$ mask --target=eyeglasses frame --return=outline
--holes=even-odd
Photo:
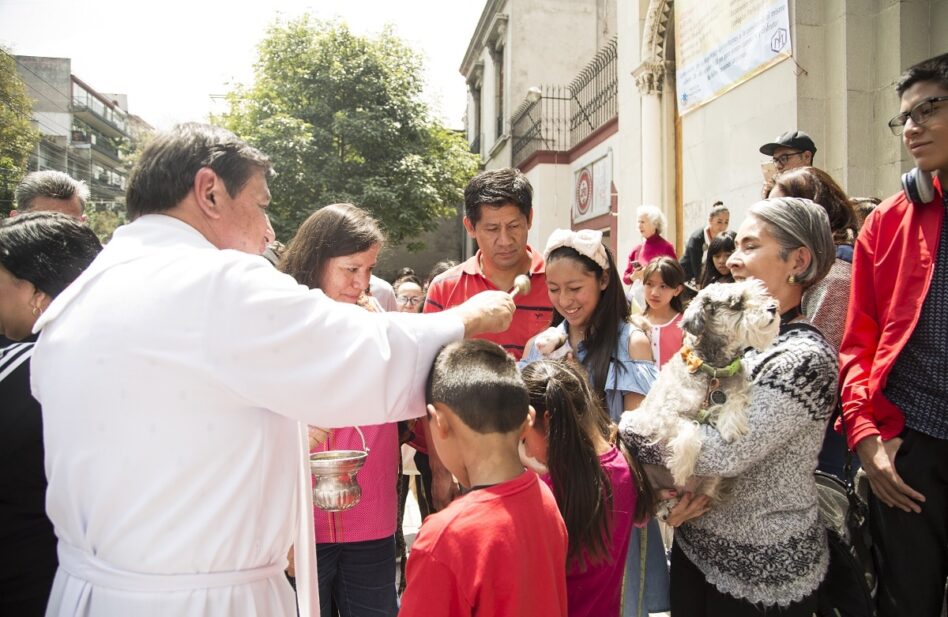
[[[424,296],[416,296],[412,297],[404,296],[399,295],[401,296],[396,296],[396,303],[402,305],[417,306],[421,305],[424,300]]]
[[[781,167],[785,166],[789,159],[793,156],[801,155],[807,150],[802,150],[795,152],[785,153],[777,157],[772,157],[771,162],[776,166]]]
[[[932,105],[932,114],[935,112],[934,105],[941,102],[948,101],[948,96],[936,96],[934,97],[927,97],[912,107],[909,111],[898,114],[889,120],[887,124],[894,136],[901,136],[904,132],[905,125],[910,117],[917,126],[924,126],[928,120],[920,121],[915,118],[914,114],[924,105]]]

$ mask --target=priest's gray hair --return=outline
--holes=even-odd
[[[824,208],[808,199],[788,197],[780,197],[767,199],[756,203],[749,209],[749,214],[764,222],[780,247],[780,258],[786,260],[789,256],[790,252],[801,247],[806,247],[812,256],[809,266],[796,277],[799,284],[806,289],[823,279],[829,271],[836,259],[833,239],[828,216]]]
[[[666,220],[665,216],[657,206],[650,204],[645,204],[640,206],[636,210],[636,218],[645,217],[651,224],[655,226],[657,235],[661,236],[666,226]]]
[[[225,129],[210,125],[197,123],[182,123],[167,131],[156,134],[145,147],[129,177],[126,196],[126,209],[130,221],[146,214],[159,213],[172,209],[192,191],[197,172],[206,166],[221,178],[230,197],[235,197],[255,172],[262,171],[267,177],[275,174],[267,156]]]

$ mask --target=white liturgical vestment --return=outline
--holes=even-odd
[[[294,595],[282,572],[300,520],[299,479],[303,478],[297,421],[328,428],[391,422],[424,414],[423,385],[435,354],[443,344],[463,337],[463,324],[455,315],[372,314],[356,306],[338,303],[280,273],[261,257],[216,248],[191,226],[166,215],[148,215],[118,230],[93,265],[52,303],[36,324],[41,333],[32,360],[33,393],[43,406],[48,491],[47,509],[59,539],[60,564],[47,611],[47,616],[185,617],[199,615],[289,617],[296,615]]]

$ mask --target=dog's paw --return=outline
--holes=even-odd
[[[534,345],[538,352],[546,359],[557,359],[563,357],[569,352],[570,348],[568,344],[566,344],[567,338],[566,334],[557,328],[550,328],[538,334],[534,341]]]
[[[668,468],[671,473],[676,485],[683,486],[692,475],[702,446],[702,439],[697,424],[690,422],[681,422],[678,434],[669,441],[669,447],[671,455],[668,461]]]
[[[639,409],[624,411],[620,417],[619,428],[621,433],[635,439],[637,441],[644,443],[652,442],[656,436],[658,427],[654,416],[644,412],[640,407]]]
[[[730,443],[742,437],[749,431],[749,427],[746,416],[743,412],[743,410],[725,409],[719,415],[715,424],[716,428],[724,441]]]

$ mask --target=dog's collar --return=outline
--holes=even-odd
[[[712,417],[711,410],[707,408],[702,408],[704,409],[699,410],[696,420],[699,425],[714,425]]]
[[[711,366],[705,363],[701,358],[697,356],[692,348],[688,346],[683,346],[680,352],[681,357],[690,372],[693,373],[700,371],[715,379],[725,377],[731,377],[737,374],[741,369],[742,365],[740,357],[736,358],[726,366],[721,368]]]

